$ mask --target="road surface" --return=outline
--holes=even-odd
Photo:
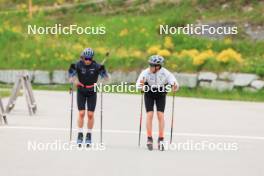
[[[103,123],[103,138],[104,146],[99,146],[100,104],[100,95],[98,98],[95,128],[93,132],[93,140],[95,144],[92,148],[79,150],[75,145],[76,128],[74,130],[73,142],[69,142],[70,111],[70,96],[68,92],[42,91],[34,91],[38,107],[37,115],[29,116],[26,107],[24,97],[19,97],[15,107],[8,116],[9,126],[0,126],[0,175],[17,176],[34,176],[61,175],[65,176],[72,175],[98,175],[117,176],[132,175],[153,175],[188,175],[203,176],[208,175],[221,176],[225,175],[240,176],[264,176],[264,104],[260,103],[229,101],[210,100],[176,97],[175,102],[175,117],[173,145],[169,146],[165,152],[158,151],[156,146],[157,134],[154,135],[155,149],[151,152],[146,150],[145,117],[143,119],[143,130],[141,147],[137,147],[140,104],[140,95],[114,94],[104,94]],[[166,140],[169,139],[172,99],[168,96],[166,108]],[[76,125],[77,110],[74,103],[74,128]],[[154,131],[157,132],[157,118],[154,118]],[[73,146],[71,150],[59,149],[63,146]],[[8,99],[3,99],[5,106]],[[33,149],[33,145],[38,148]]]

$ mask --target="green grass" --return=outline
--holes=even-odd
[[[191,97],[209,99],[228,100],[247,101],[264,102],[264,90],[257,92],[250,92],[237,89],[235,89],[231,91],[219,92],[215,90],[201,89],[203,88],[192,89],[182,88],[177,94],[177,96],[182,97]]]
[[[175,26],[180,26],[190,23],[194,23],[198,20],[208,21],[215,20],[238,21],[241,25],[246,22],[250,22],[253,25],[263,24],[264,16],[262,12],[264,5],[255,1],[251,5],[254,10],[249,12],[242,11],[247,2],[240,0],[236,0],[229,5],[226,9],[218,8],[228,1],[220,1],[223,3],[216,3],[207,0],[195,1],[187,0],[177,5],[165,4],[153,7],[148,7],[146,11],[137,10],[133,10],[126,12],[119,11],[115,13],[106,15],[101,13],[102,10],[106,12],[111,9],[116,9],[120,8],[120,4],[111,4],[108,6],[82,6],[71,9],[65,9],[49,12],[43,12],[35,13],[33,19],[29,19],[26,12],[1,14],[0,17],[0,60],[1,64],[0,69],[42,69],[46,70],[63,69],[67,69],[70,63],[75,61],[84,47],[93,47],[97,51],[96,58],[99,61],[103,60],[104,52],[98,52],[102,47],[111,52],[109,61],[107,64],[108,70],[122,70],[126,71],[135,70],[139,70],[146,66],[146,61],[149,54],[145,53],[151,45],[163,45],[164,41],[164,36],[158,35],[157,25],[162,24],[167,24]],[[222,65],[215,61],[209,62],[202,66],[196,67],[187,59],[182,60],[175,57],[167,57],[168,62],[167,67],[173,71],[194,72],[202,70],[219,72],[223,71],[244,72],[256,73],[264,77],[264,41],[259,42],[253,41],[242,35],[244,31],[240,31],[240,35],[232,37],[233,43],[227,44],[222,40],[212,40],[181,35],[176,35],[172,36],[174,45],[172,52],[180,51],[184,49],[195,49],[202,51],[210,49],[216,52],[220,52],[225,49],[232,48],[241,54],[245,60],[245,65],[233,64]],[[50,35],[27,35],[27,24],[35,24],[39,26],[53,26],[56,22],[66,26],[70,24],[77,24],[80,26],[106,26],[107,30],[107,35],[60,35],[56,36]],[[120,32],[125,29],[128,29],[128,34],[123,37],[119,36]],[[134,56],[133,51],[138,51],[142,53],[141,56]],[[37,5],[46,5],[44,2],[36,1]],[[47,5],[53,4],[54,1],[48,0]],[[12,3],[18,3],[18,1],[12,1]],[[176,69],[171,65],[177,65]]]
[[[2,90],[0,90],[0,98],[4,98],[10,96],[10,91]]]
[[[231,91],[227,91],[221,92],[214,90],[198,88],[194,89],[182,88],[177,92],[176,96],[181,97],[187,97],[200,98],[209,99],[228,100],[247,101],[264,102],[264,90],[257,92],[252,92],[244,91],[239,89],[235,89]],[[71,85],[42,86],[40,85],[36,86],[37,85],[33,86],[35,90],[51,90],[68,91],[70,86]],[[169,95],[172,96],[171,92]],[[127,93],[129,92],[125,92],[123,93]]]
[[[177,92],[176,96],[179,97],[185,97],[200,98],[207,99],[228,100],[242,101],[259,102],[264,102],[264,90],[263,90],[256,92],[252,92],[244,91],[240,89],[235,89],[231,91],[227,91],[221,92],[215,90],[198,88],[194,89],[185,88],[181,88],[180,91]],[[33,85],[33,89],[36,90],[60,91],[69,91],[70,86],[71,85],[68,84],[64,85]],[[0,88],[7,88],[11,89],[12,85],[0,84]],[[11,93],[7,91],[5,93],[6,97],[7,96]],[[169,93],[168,95],[170,96],[173,94]],[[125,92],[123,93],[127,93],[129,92]]]

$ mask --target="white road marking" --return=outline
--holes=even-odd
[[[175,136],[185,136],[194,137],[219,138],[239,139],[258,140],[264,140],[264,137],[260,136],[250,136],[232,135],[210,134],[192,133],[174,133]],[[27,130],[37,130],[58,131],[69,131],[69,129],[65,128],[60,128],[44,127],[40,127],[22,126],[2,126],[1,128],[0,126],[0,130],[7,129]],[[111,133],[128,134],[138,134],[138,131],[120,130],[114,130],[104,129],[103,132],[106,133]],[[100,130],[99,129],[95,129],[92,131],[96,132],[100,132]],[[166,133],[166,135],[170,135],[170,133]],[[142,132],[142,134],[147,134],[144,132]],[[75,131],[78,129],[72,129]]]

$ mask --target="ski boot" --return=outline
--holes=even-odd
[[[165,150],[164,145],[164,138],[163,137],[159,137],[158,140],[158,148],[160,151],[164,151]]]
[[[149,151],[152,151],[153,149],[153,138],[152,137],[148,137],[147,140],[147,147]]]
[[[79,132],[78,134],[77,143],[79,147],[81,147],[83,142],[83,133]]]
[[[86,147],[90,147],[92,142],[91,139],[91,133],[87,133],[85,141]]]

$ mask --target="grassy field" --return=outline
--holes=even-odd
[[[230,2],[226,1],[216,2],[205,0],[199,0],[195,1],[187,0],[175,5],[165,3],[154,6],[146,5],[143,0],[128,7],[123,5],[122,1],[118,1],[104,5],[81,5],[71,9],[64,8],[54,11],[45,12],[41,11],[35,13],[32,19],[28,18],[26,11],[17,13],[0,13],[0,63],[1,61],[0,69],[43,69],[47,70],[60,69],[66,69],[70,63],[76,60],[84,47],[93,47],[96,51],[96,57],[99,61],[103,60],[105,52],[110,51],[110,59],[106,66],[111,70],[123,70],[127,71],[141,69],[146,66],[146,60],[149,55],[158,53],[166,57],[166,66],[173,71],[186,72],[194,72],[203,70],[219,72],[223,71],[246,72],[255,73],[262,76],[264,75],[264,41],[253,41],[244,35],[244,31],[241,27],[238,35],[226,38],[222,40],[213,40],[183,35],[161,36],[157,33],[159,24],[167,24],[171,26],[183,26],[189,23],[195,23],[198,21],[234,21],[241,25],[245,23],[249,23],[254,26],[262,25],[264,20],[264,4],[257,1],[250,1],[237,0]],[[106,35],[27,35],[27,24],[35,24],[39,26],[52,26],[55,24],[61,24],[65,26],[72,24],[76,24],[80,26],[106,26]],[[53,5],[55,1],[50,0],[45,3],[42,1],[35,1],[35,5],[40,7],[44,5]],[[13,3],[20,4],[17,8],[26,9],[20,5],[26,2],[10,1],[9,6]],[[244,10],[248,6],[254,9],[250,11]],[[220,8],[223,4],[227,4],[227,8]]]

